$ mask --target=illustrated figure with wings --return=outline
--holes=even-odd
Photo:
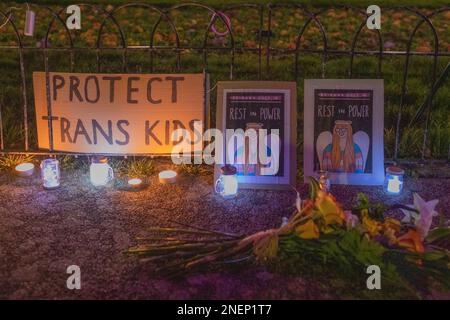
[[[264,165],[258,162],[254,164],[250,163],[251,158],[259,160],[258,154],[260,146],[259,143],[259,130],[263,128],[263,123],[246,123],[246,131],[251,129],[255,130],[257,135],[258,139],[256,143],[256,147],[252,148],[251,149],[249,137],[245,137],[244,141],[245,145],[238,145],[234,153],[234,161],[237,171],[237,175],[252,176],[269,175],[263,173],[261,169],[271,167],[272,155],[272,150],[270,144],[271,140],[267,141],[266,151],[266,155],[268,159],[268,163]]]
[[[320,133],[317,139],[316,148],[321,169],[326,171],[333,172],[360,173],[364,173],[367,157],[370,142],[368,134],[360,130],[353,135],[352,121],[336,120],[334,125],[333,132],[325,131]]]

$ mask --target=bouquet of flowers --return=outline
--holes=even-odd
[[[332,195],[322,190],[316,179],[311,179],[309,199],[302,201],[298,192],[294,211],[290,219],[277,229],[270,229],[246,236],[242,236],[210,230],[182,224],[180,228],[155,228],[149,231],[154,235],[137,239],[140,244],[129,249],[128,253],[137,255],[144,262],[148,262],[157,267],[156,271],[166,275],[177,276],[209,267],[252,260],[267,265],[272,265],[277,262],[298,266],[302,264],[311,269],[327,266],[339,270],[342,274],[351,275],[364,270],[370,265],[378,265],[383,271],[383,280],[395,283],[401,282],[410,289],[419,286],[423,289],[430,281],[439,284],[445,288],[450,288],[450,229],[442,223],[439,227],[431,229],[432,218],[438,215],[434,209],[438,200],[426,202],[418,194],[414,194],[414,205],[408,206],[398,205],[388,208],[381,204],[371,204],[364,194],[359,194],[357,203],[351,210],[345,211]],[[388,215],[389,210],[399,209],[406,215],[401,221]]]

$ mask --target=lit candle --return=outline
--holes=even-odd
[[[56,188],[60,186],[60,174],[59,161],[56,159],[48,158],[50,159],[46,159],[41,162],[41,174],[43,181],[43,185],[45,189],[52,189]]]
[[[159,173],[159,182],[165,184],[171,183],[175,183],[177,178],[177,174],[175,171],[171,170],[164,170]]]
[[[133,178],[129,180],[128,181],[128,185],[132,188],[140,188],[142,185],[142,180],[138,178]]]
[[[224,199],[230,199],[236,197],[238,190],[238,182],[236,172],[237,172],[236,167],[230,165],[226,165],[221,168],[221,175],[215,184],[215,189],[216,193],[220,194]]]
[[[25,177],[31,176],[34,172],[34,164],[30,163],[24,163],[17,165],[15,168],[15,170],[18,176]]]
[[[114,173],[112,168],[108,165],[108,161],[106,157],[94,157],[90,166],[90,177],[91,183],[95,186],[103,186],[109,183],[114,177]]]
[[[393,176],[393,178],[389,179],[388,182],[387,191],[393,193],[399,193],[400,191],[401,182],[399,180],[398,176]]]
[[[391,194],[400,194],[403,188],[403,180],[404,170],[398,167],[392,166],[386,168],[386,173],[384,186],[385,186],[386,193],[387,192]]]

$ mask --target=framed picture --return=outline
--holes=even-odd
[[[316,176],[319,170],[326,171],[331,183],[340,184],[371,185],[382,185],[384,178],[384,149],[383,145],[384,123],[383,109],[384,103],[383,79],[368,80],[364,79],[343,80],[339,79],[307,79],[304,84],[304,174],[306,183],[309,176]]]
[[[223,133],[223,148],[222,163],[215,163],[215,178],[217,179],[223,164],[231,164],[236,166],[239,188],[271,189],[285,189],[295,186],[296,170],[296,82],[256,81],[226,81],[218,83],[216,127]],[[245,132],[244,139],[239,139],[232,135],[233,132]],[[252,135],[247,133],[256,133],[257,138],[251,139]]]

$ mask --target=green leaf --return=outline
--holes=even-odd
[[[439,212],[439,219],[438,226],[444,228],[445,228],[446,222],[446,216],[442,213],[444,212]]]
[[[429,243],[436,242],[434,241],[440,240],[446,238],[450,236],[450,228],[446,227],[440,227],[434,229],[429,232],[427,238],[426,236],[426,241]]]
[[[448,256],[447,255],[445,252],[439,251],[435,251],[431,252],[427,252],[422,254],[422,258],[427,261],[434,261],[442,259]]]
[[[320,189],[320,185],[317,179],[313,177],[309,177],[310,181],[310,199],[314,200],[315,199],[316,199],[318,192]]]
[[[339,246],[346,255],[353,255],[354,259],[363,265],[369,265],[373,264],[382,265],[382,257],[385,250],[383,246],[378,243],[367,238],[363,236],[356,230],[352,230],[347,232],[339,242]]]

